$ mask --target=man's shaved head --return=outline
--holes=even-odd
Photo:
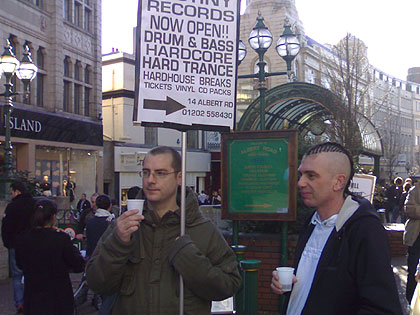
[[[328,155],[328,159],[325,160],[328,161],[328,165],[327,169],[331,176],[334,176],[338,174],[344,174],[346,178],[347,183],[343,193],[350,194],[349,188],[351,180],[354,174],[353,162],[350,154],[348,150],[341,145],[337,143],[331,142],[324,142],[326,143],[317,144],[307,151],[303,158],[316,154],[324,154]]]

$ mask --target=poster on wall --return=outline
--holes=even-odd
[[[180,1],[158,0],[139,0],[138,19],[136,34],[135,101],[133,115],[133,122],[145,126],[153,126],[173,128],[181,130],[200,129],[205,130],[226,131],[234,128],[235,122],[237,67],[237,49],[239,34],[240,0],[186,0]]]

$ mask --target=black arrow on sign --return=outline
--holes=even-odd
[[[186,107],[170,97],[166,97],[168,98],[165,100],[155,100],[145,99],[144,102],[144,109],[161,110],[165,110],[167,115],[171,114],[182,109]]]

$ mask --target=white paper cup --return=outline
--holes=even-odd
[[[142,215],[143,211],[144,201],[144,199],[127,199],[127,210],[139,209],[137,210],[139,210],[138,214],[141,215]]]
[[[294,272],[294,268],[290,267],[277,267],[276,269],[279,276],[279,281],[282,286],[282,290],[285,292],[291,291],[292,287],[292,283]]]

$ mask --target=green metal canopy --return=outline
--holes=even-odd
[[[277,130],[285,128],[296,129],[302,132],[309,129],[309,125],[316,120],[326,121],[334,117],[341,117],[346,115],[346,108],[340,99],[333,93],[329,90],[317,85],[301,82],[293,82],[278,86],[266,92],[265,103],[265,122],[266,130]],[[378,133],[370,120],[359,113],[356,117],[356,121],[359,127],[360,138],[362,142],[363,154],[371,156],[379,156],[383,155],[382,143]],[[258,97],[248,107],[238,124],[238,130],[260,130],[260,119],[259,110],[260,102]]]

